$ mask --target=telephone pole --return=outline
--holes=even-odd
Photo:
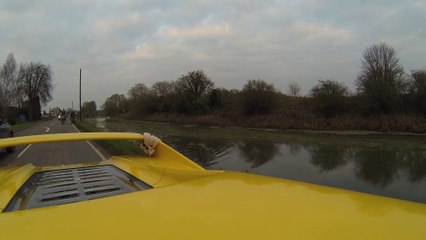
[[[80,109],[79,113],[79,117],[80,121],[82,121],[82,117],[81,104],[81,80],[82,70],[80,67],[80,77],[79,92],[79,111]]]

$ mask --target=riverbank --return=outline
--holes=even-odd
[[[273,131],[294,132],[312,134],[332,134],[355,135],[375,135],[380,134],[425,136],[426,132],[426,119],[422,117],[401,115],[384,115],[376,117],[348,116],[350,115],[328,119],[316,117],[312,115],[298,118],[287,114],[272,114],[263,116],[243,117],[245,118],[229,115],[221,115],[217,114],[189,116],[174,114],[152,114],[137,118],[130,118],[127,116],[121,116],[112,119],[120,120],[143,121],[175,124],[185,126],[200,126],[216,128],[221,127],[235,127],[261,129],[269,131]]]
[[[144,154],[143,150],[138,147],[137,145],[130,142],[122,141],[95,141],[104,151],[111,155],[137,155]],[[87,122],[83,121],[78,121],[78,120],[74,122],[74,124],[81,132],[102,132],[103,130]]]

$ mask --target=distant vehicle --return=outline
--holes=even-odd
[[[62,114],[58,115],[58,121],[62,122],[61,123],[61,124],[65,124],[67,120],[67,116],[65,114]]]
[[[0,139],[2,138],[6,138],[13,137],[14,135],[13,131],[9,123],[0,119]],[[8,152],[6,153],[13,153],[15,150],[15,146],[9,146],[4,149]]]

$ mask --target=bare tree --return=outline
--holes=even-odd
[[[294,82],[290,83],[289,87],[288,92],[289,95],[295,97],[295,96],[299,96],[299,94],[301,90],[300,86],[297,83],[293,81]]]
[[[334,117],[345,112],[346,112],[346,105],[345,98],[348,94],[348,88],[344,84],[337,81],[328,79],[329,80],[319,80],[319,83],[310,90],[310,93],[314,100],[314,107],[315,105],[314,111],[328,118]]]
[[[178,81],[177,86],[183,93],[188,95],[192,98],[197,99],[202,96],[207,94],[213,89],[214,85],[214,84],[201,69],[196,71],[191,71],[186,74],[181,76]]]
[[[176,104],[177,93],[176,89],[177,81],[160,81],[153,84],[150,90],[151,95],[152,95],[155,102],[156,111],[161,112],[169,112],[175,110]]]
[[[426,95],[426,70],[413,70],[412,72],[411,70],[412,87],[415,92],[423,92],[421,93]]]
[[[41,104],[45,105],[47,103],[52,99],[53,84],[52,73],[50,65],[46,65],[40,62],[36,64],[32,62],[28,64],[21,64],[19,71],[18,78],[18,82],[20,91],[22,91],[27,99],[30,112],[30,120],[39,119],[41,114],[40,112],[41,108]]]
[[[95,101],[90,101],[88,102],[84,102],[81,110],[82,112],[82,114],[85,118],[90,117],[94,117],[96,114],[97,106]]]
[[[361,71],[356,82],[357,88],[360,94],[366,97],[368,106],[371,111],[389,112],[393,110],[397,107],[399,97],[403,89],[404,84],[403,81],[403,68],[399,62],[399,58],[397,58],[395,49],[389,46],[385,43],[381,42],[382,43],[375,44],[369,47],[364,51],[362,60],[361,61]]]
[[[127,98],[130,112],[134,115],[139,115],[142,113],[146,112],[147,107],[148,103],[149,94],[149,90],[144,83],[136,83],[128,92],[128,100]]]
[[[115,116],[120,113],[126,113],[128,109],[128,102],[126,98],[123,94],[113,94],[113,95],[106,99],[106,100],[102,107],[105,112],[106,116]]]
[[[191,71],[186,74],[181,76],[177,81],[176,85],[177,99],[177,111],[183,113],[201,113],[207,110],[207,97],[213,88],[214,84],[201,69],[196,71]]]
[[[270,84],[262,80],[258,79],[259,80],[248,80],[244,86],[242,92],[241,91],[242,97],[242,107],[246,115],[262,115],[270,113],[274,111],[278,104],[278,92],[275,88],[273,84]]]
[[[421,113],[426,114],[426,70],[412,70],[411,73],[410,81],[411,89],[410,93],[414,98],[414,104],[416,109]]]
[[[129,90],[128,94],[129,100],[133,101],[137,101],[144,97],[148,94],[149,90],[145,85],[146,84],[141,83],[137,83]]]
[[[166,97],[171,95],[175,93],[174,92],[176,87],[176,82],[174,81],[161,81],[154,83],[151,89],[152,94],[159,97]]]
[[[17,103],[18,96],[17,91],[17,66],[16,61],[13,54],[11,52],[7,57],[6,61],[1,69],[0,74],[0,114],[5,117],[9,117],[8,114],[8,108]]]

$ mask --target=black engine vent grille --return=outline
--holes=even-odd
[[[112,165],[97,166],[48,171],[33,174],[18,191],[4,210],[4,212],[63,204],[104,197],[152,188],[149,185],[116,167]]]

